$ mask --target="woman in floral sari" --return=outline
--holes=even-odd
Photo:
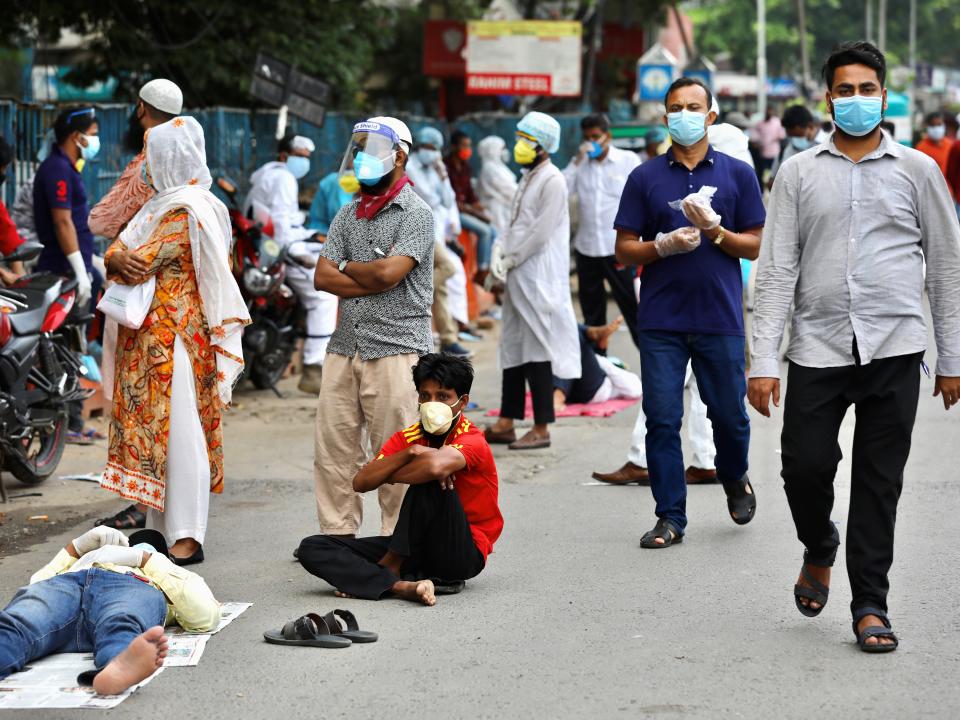
[[[147,526],[163,532],[173,557],[182,565],[202,561],[210,492],[223,492],[222,409],[230,403],[233,385],[242,370],[241,330],[250,321],[247,309],[229,267],[230,225],[226,207],[209,192],[211,177],[207,169],[202,128],[192,117],[179,117],[152,129],[147,138],[145,174],[158,193],[145,204],[104,255],[109,279],[127,285],[139,284],[155,275],[156,289],[148,315],[139,329],[119,327],[113,385],[113,403],[108,460],[101,486],[148,507]]]

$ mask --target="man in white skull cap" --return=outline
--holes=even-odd
[[[261,166],[251,177],[252,187],[246,198],[244,211],[249,215],[255,203],[268,211],[273,223],[276,241],[287,248],[289,254],[298,261],[287,264],[286,283],[295,292],[306,311],[306,337],[303,350],[304,369],[298,387],[304,393],[319,395],[323,363],[327,346],[336,324],[337,298],[329,293],[315,290],[313,280],[313,268],[320,253],[322,236],[303,226],[304,217],[299,208],[299,181],[310,172],[310,154],[315,150],[315,145],[308,137],[288,134],[278,142],[278,159]]]
[[[182,112],[183,96],[179,87],[168,79],[155,79],[146,83],[140,90],[138,100],[131,116],[126,142],[129,149],[136,153],[113,187],[94,207],[89,214],[88,223],[92,232],[112,241],[135,214],[154,194],[155,190],[146,183],[142,170],[144,159],[144,136],[151,128],[171,120]]]
[[[503,373],[500,419],[485,431],[487,442],[509,444],[510,449],[519,450],[549,447],[550,439],[548,425],[554,421],[553,378],[576,379],[581,375],[580,343],[569,287],[570,261],[569,251],[570,231],[567,185],[562,173],[549,159],[560,147],[560,126],[555,119],[543,113],[531,112],[518,122],[513,156],[524,172],[512,205],[509,227],[494,247],[490,273],[505,283],[499,360]],[[525,383],[529,383],[533,400],[534,424],[532,430],[518,440],[513,423],[525,416]]]

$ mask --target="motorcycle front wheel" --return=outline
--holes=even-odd
[[[68,420],[66,411],[59,412],[51,430],[38,430],[31,439],[23,442],[23,454],[16,452],[9,452],[4,454],[5,469],[12,473],[24,485],[37,485],[43,482],[54,473],[61,459],[64,450]]]

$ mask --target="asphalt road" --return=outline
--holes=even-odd
[[[779,477],[779,416],[769,421],[754,415],[750,474],[760,502],[756,520],[742,529],[729,521],[720,487],[694,487],[690,491],[688,536],[682,545],[659,553],[639,549],[639,537],[655,521],[648,489],[588,485],[591,470],[616,468],[624,462],[634,411],[605,420],[563,419],[554,429],[552,449],[520,454],[496,448],[506,527],[486,570],[461,595],[441,598],[433,609],[397,600],[374,602],[335,599],[328,586],[303,572],[290,555],[302,536],[316,531],[312,492],[310,403],[296,398],[286,401],[295,411],[273,416],[251,443],[236,418],[227,425],[228,476],[225,495],[213,498],[203,574],[220,600],[250,601],[255,605],[209,643],[198,668],[171,668],[112,712],[111,718],[380,718],[385,717],[534,718],[955,718],[960,716],[960,622],[957,615],[960,491],[957,481],[959,410],[946,415],[926,378],[901,505],[889,608],[902,645],[893,655],[868,656],[857,651],[851,630],[842,553],[828,606],[818,619],[806,619],[795,610],[791,591],[801,559]],[[261,632],[309,611],[324,611],[348,607],[381,641],[339,650],[276,647],[262,642]],[[0,561],[0,596],[7,598],[63,544],[87,526],[62,526],[46,540]],[[499,390],[491,340],[480,346],[475,399],[487,407],[496,407]],[[843,529],[849,488],[849,463],[845,460],[838,473],[836,519]],[[632,363],[637,358],[623,332],[612,348]],[[842,444],[848,450],[852,437],[852,412],[843,427]],[[67,711],[36,711],[22,717],[64,718]],[[367,531],[377,528],[376,504],[368,502]],[[264,396],[249,394],[244,404],[249,412]]]

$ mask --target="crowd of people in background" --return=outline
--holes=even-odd
[[[522,116],[511,139],[485,137],[476,144],[481,166],[475,178],[471,137],[378,115],[355,125],[338,170],[324,177],[304,214],[300,188],[316,148],[311,138],[291,133],[279,140],[276,157],[253,173],[244,211],[270,216],[276,241],[294,258],[285,280],[307,309],[300,390],[318,396],[313,479],[320,535],[307,536],[295,553],[306,570],[332,583],[342,595],[376,599],[393,595],[432,606],[441,587],[456,589],[483,570],[503,527],[491,443],[526,452],[551,446],[550,427],[567,403],[643,396],[625,466],[593,476],[604,483],[649,485],[655,501],[656,524],[640,538],[641,548],[665,550],[687,535],[687,485],[718,483],[734,524],[751,523],[759,504],[747,471],[751,429],[746,400],[765,417],[780,400],[780,344],[792,312],[782,463],[787,498],[805,554],[794,595],[800,613],[817,616],[826,603],[840,535],[830,519],[840,420],[851,403],[858,409],[847,542],[855,636],[864,652],[885,652],[897,648],[886,605],[896,509],[912,434],[926,333],[922,289],[928,288],[939,357],[935,390],[948,410],[960,397],[960,285],[960,143],[944,112],[929,114],[915,151],[898,143],[884,122],[886,67],[882,52],[864,42],[841,45],[824,65],[827,119],[799,102],[752,122],[735,110],[722,117],[714,94],[697,78],[679,78],[665,94],[663,126],[650,129],[639,152],[616,146],[608,117],[593,113],[581,119],[579,148],[563,170],[553,163],[562,143],[559,121],[540,111]],[[133,120],[144,144],[108,195],[90,211],[79,168],[98,154],[98,121],[93,107],[62,111],[31,186],[30,227],[44,247],[37,268],[76,278],[78,303],[88,307],[102,283],[128,285],[156,282],[147,322],[104,332],[107,383],[113,400],[104,487],[135,503],[100,523],[113,529],[154,528],[174,566],[202,562],[210,493],[223,491],[222,414],[243,366],[239,335],[250,317],[230,268],[231,230],[225,207],[211,194],[202,127],[182,112],[182,93],[170,81],[154,80],[141,89]],[[466,298],[484,289],[499,310],[500,417],[482,431],[466,417],[474,374],[463,339],[476,337]],[[623,324],[639,354],[631,374],[608,356],[609,340]],[[360,493],[376,490],[381,510],[380,537],[357,539],[364,513]],[[267,640],[285,645],[314,639],[319,629],[300,619]],[[685,465],[680,438],[686,387],[691,393],[692,464]],[[82,557],[81,546],[124,543],[110,536],[74,540],[55,575]],[[747,287],[759,256],[752,340],[747,344]],[[0,251],[19,242],[14,225],[0,205]],[[161,640],[134,608],[132,622],[160,654]],[[94,232],[112,241],[101,261],[94,256]],[[528,388],[534,423],[522,436],[515,425],[526,418]],[[572,259],[582,322],[578,323],[571,289]],[[0,278],[14,283],[24,268],[12,265]],[[145,568],[154,546],[128,561]],[[0,143],[0,171],[11,162],[9,147]],[[607,322],[611,297],[621,315]]]

